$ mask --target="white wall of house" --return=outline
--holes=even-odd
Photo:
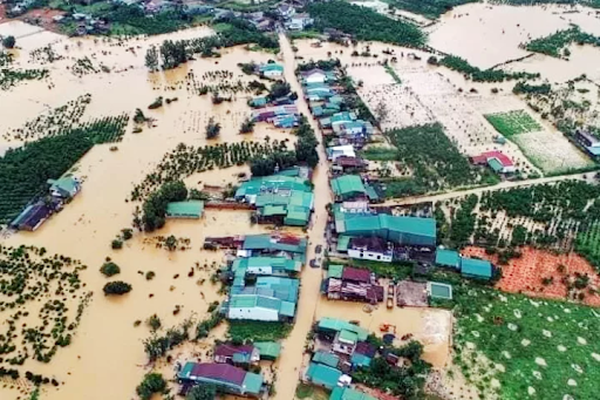
[[[348,249],[348,253],[349,257],[356,259],[360,259],[376,261],[383,262],[392,262],[392,255],[388,255],[378,252],[364,251],[352,249]]]
[[[266,77],[271,78],[278,78],[282,77],[283,73],[281,71],[275,70],[268,70],[264,72],[263,71],[263,75]]]
[[[307,83],[324,83],[326,79],[326,78],[325,74],[319,73],[314,73],[310,75],[304,78]]]
[[[242,319],[264,321],[279,321],[278,311],[270,309],[255,307],[251,308],[229,308],[228,317],[231,319]]]

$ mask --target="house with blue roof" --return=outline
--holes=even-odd
[[[259,69],[261,76],[272,79],[279,79],[283,77],[284,69],[282,65],[275,63],[268,63],[260,66]]]

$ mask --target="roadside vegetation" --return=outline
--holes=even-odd
[[[423,47],[426,42],[426,35],[414,24],[407,22],[394,20],[380,14],[366,7],[357,6],[343,1],[335,0],[327,2],[312,3],[308,5],[307,10],[315,20],[315,29],[323,31],[328,28],[337,29],[352,36],[358,41],[377,41],[411,47]]]

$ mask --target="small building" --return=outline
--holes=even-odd
[[[367,269],[362,269],[351,267],[344,267],[343,269],[341,278],[344,280],[353,282],[358,283],[371,283],[373,274]]]
[[[461,274],[466,277],[470,278],[486,280],[490,280],[492,278],[493,272],[492,264],[488,260],[483,260],[467,258],[462,257],[460,265],[461,267]]]
[[[327,76],[325,72],[323,70],[319,69],[312,69],[307,71],[301,72],[302,82],[306,84],[317,83],[323,83],[327,81]]]
[[[313,354],[312,358],[312,362],[322,364],[330,367],[337,368],[340,361],[340,357],[333,353],[320,350]]]
[[[178,374],[178,378],[182,383],[190,385],[203,384],[210,384],[215,385],[220,392],[231,393],[231,394],[258,398],[263,391],[263,379],[262,375],[248,372],[240,368],[225,364],[187,362]]]
[[[276,360],[279,356],[281,352],[281,344],[276,342],[255,342],[254,345],[257,350],[258,348],[260,359],[263,360],[268,360],[272,361]]]
[[[257,108],[266,106],[267,102],[267,98],[264,96],[258,96],[260,97],[256,97],[250,100],[249,101],[248,103],[250,107]]]
[[[437,249],[436,254],[435,262],[436,264],[456,269],[460,269],[460,256],[458,252],[453,250],[443,249],[439,248],[441,249]]]
[[[368,237],[357,237],[351,238],[347,251],[350,258],[359,259],[391,263],[393,259],[394,251],[393,243],[387,242],[381,238],[374,236]]]
[[[223,344],[217,346],[214,351],[214,359],[215,363],[223,363],[239,365],[247,365],[255,363],[260,360],[260,354],[258,349],[251,345],[247,345],[235,346],[231,344]]]
[[[302,265],[300,261],[279,256],[280,257],[267,257],[255,256],[257,257],[240,258],[236,258],[233,263],[231,269],[234,273],[236,275],[240,274],[245,276],[246,274],[255,275],[286,276],[294,275],[301,271]]]
[[[204,202],[197,200],[187,200],[189,201],[174,202],[168,203],[166,211],[166,218],[187,218],[198,219],[202,216],[204,207]]]
[[[367,166],[364,160],[359,157],[350,157],[342,155],[337,157],[332,164],[332,171],[343,174],[344,173],[349,173],[363,171]]]
[[[51,179],[46,182],[50,185],[49,191],[51,196],[60,198],[65,199],[69,199],[73,198],[76,194],[80,192],[81,188],[81,184],[79,180],[73,176],[67,175],[69,176],[64,176],[56,180]]]
[[[282,18],[284,19],[288,19],[295,15],[295,10],[291,5],[284,3],[277,8],[277,11]]]
[[[308,243],[307,238],[302,238],[287,234],[258,234],[254,235],[246,235],[243,239],[240,250],[242,250],[246,256],[257,255],[274,255],[287,254],[293,258],[299,260],[303,263],[306,261],[306,251]]]
[[[328,400],[377,400],[376,398],[367,394],[348,387],[338,387],[333,388],[332,392]]]
[[[42,225],[53,212],[52,208],[40,201],[34,204],[27,206],[9,225],[11,229],[30,231],[35,231]]]
[[[589,132],[579,129],[575,131],[575,138],[578,143],[591,155],[595,157],[600,156],[600,139]]]
[[[357,325],[355,325],[343,320],[332,318],[322,318],[317,325],[317,332],[333,338],[333,344],[332,348],[334,352],[350,355],[353,353],[356,345],[359,341],[365,341],[369,334],[369,332]]]
[[[292,321],[295,315],[296,307],[295,302],[283,301],[278,298],[254,294],[232,294],[226,304],[227,308],[227,318],[232,319],[262,321]]]
[[[306,372],[305,376],[308,381],[315,385],[324,387],[327,389],[331,390],[339,385],[340,385],[340,380],[344,374],[341,371],[335,368],[322,364],[311,362]]]
[[[487,164],[491,168],[497,173],[507,174],[510,173],[514,173],[516,170],[514,164],[510,158],[500,151],[495,150],[493,151],[485,152],[477,156],[471,158],[472,163],[478,165],[483,165]]]
[[[260,66],[259,68],[260,74],[266,78],[273,79],[280,79],[283,77],[284,69],[282,65],[275,63],[268,63]]]
[[[310,15],[306,13],[302,13],[293,15],[286,24],[286,29],[298,31],[299,30],[303,30],[314,23],[314,19],[310,17]]]
[[[336,146],[330,147],[326,149],[327,156],[329,161],[336,161],[337,158],[342,157],[347,157],[356,158],[356,153],[354,147],[351,145],[344,145],[340,146]]]
[[[367,191],[364,185],[360,176],[356,175],[344,175],[331,180],[331,184],[332,190],[335,196],[343,200],[348,200],[360,197],[367,197]]]

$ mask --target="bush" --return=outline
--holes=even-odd
[[[127,241],[133,237],[133,230],[128,228],[124,228],[126,229],[122,229],[122,236],[123,240]]]
[[[109,282],[104,286],[103,290],[105,295],[122,295],[127,293],[132,290],[132,286],[126,282],[120,281],[112,281],[114,282]]]
[[[2,44],[4,48],[10,49],[14,48],[15,44],[16,44],[16,40],[14,36],[8,35],[10,36],[7,36],[2,39]]]
[[[167,383],[161,374],[157,373],[150,373],[145,375],[143,380],[141,384],[137,386],[136,391],[139,396],[141,400],[150,400],[154,394],[161,394],[166,392],[167,387]]]
[[[195,385],[186,395],[186,400],[214,400],[216,396],[216,388],[214,385],[206,384]]]
[[[118,265],[113,262],[106,262],[101,266],[100,271],[101,273],[107,277],[110,277],[120,273],[120,269]]]
[[[219,122],[215,123],[214,119],[215,118],[211,117],[206,127],[206,137],[207,139],[211,139],[215,138],[219,136],[221,130],[221,126]]]
[[[112,249],[121,249],[123,246],[123,241],[120,239],[114,239],[111,243],[111,244]]]

